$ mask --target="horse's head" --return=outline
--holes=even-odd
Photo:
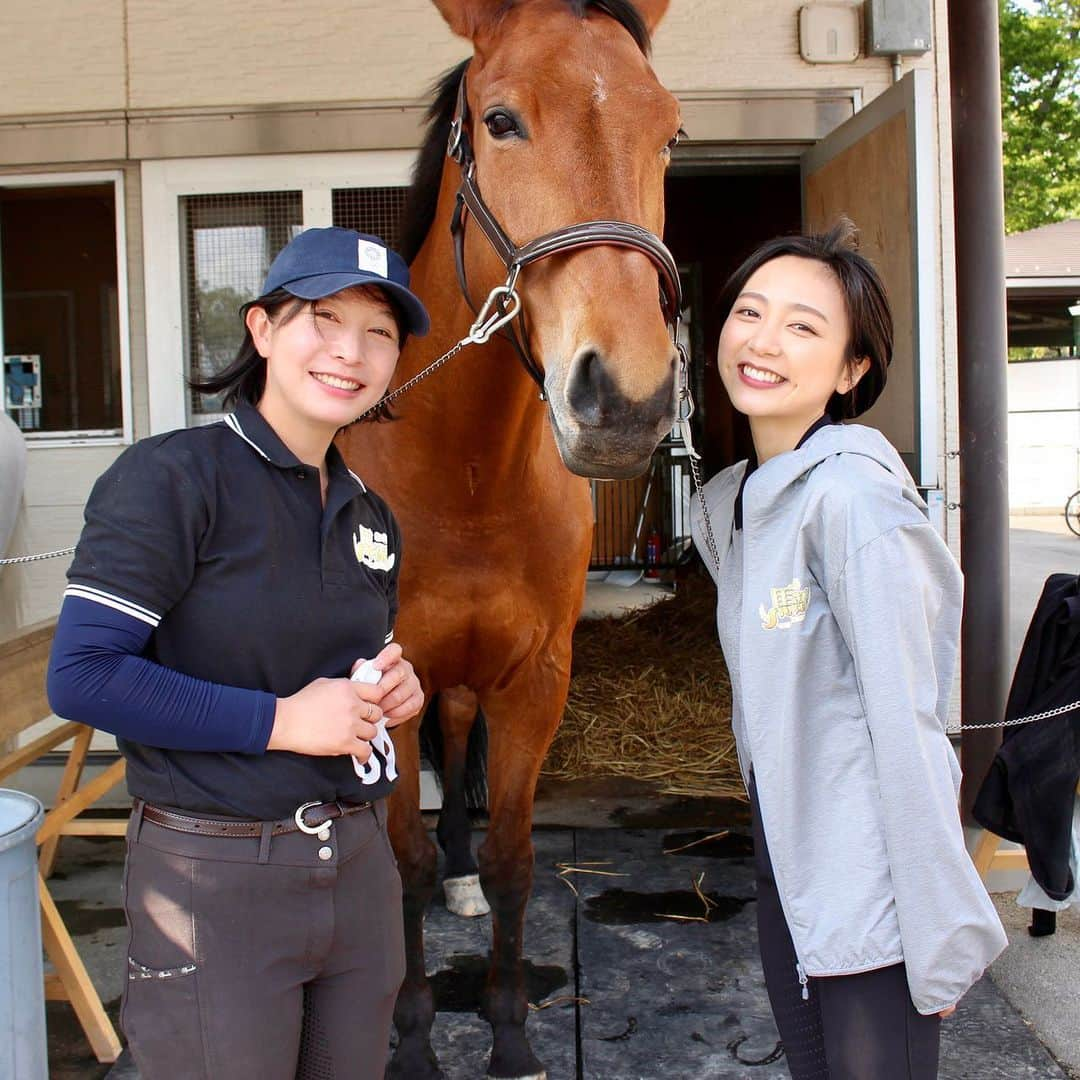
[[[660,236],[664,221],[664,175],[680,125],[679,103],[659,82],[645,55],[649,36],[669,5],[663,0],[433,0],[453,30],[473,41],[474,55],[467,74],[467,98],[476,184],[485,203],[515,246],[572,224],[605,220],[626,221]],[[580,475],[615,478],[635,475],[645,468],[656,445],[673,425],[678,361],[658,299],[658,266],[642,251],[603,243],[557,254],[526,266],[518,283],[530,348],[541,369],[557,444],[566,466]],[[477,300],[505,277],[505,270],[474,222],[468,224],[465,250],[469,281]]]

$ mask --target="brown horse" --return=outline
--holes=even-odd
[[[483,1010],[493,1029],[490,1077],[543,1077],[524,1032],[527,1009],[522,960],[524,913],[532,881],[531,813],[538,773],[563,711],[569,683],[572,632],[580,610],[591,543],[592,509],[587,477],[626,477],[642,472],[674,417],[678,359],[658,296],[658,259],[644,245],[617,238],[566,249],[525,267],[516,286],[524,304],[525,338],[548,404],[504,337],[468,350],[401,399],[398,423],[354,426],[342,439],[347,458],[391,502],[405,537],[396,634],[437,705],[444,746],[444,809],[439,831],[451,876],[474,874],[463,788],[468,736],[480,710],[488,728],[489,828],[479,852],[479,878],[493,914],[493,946]],[[415,288],[433,315],[432,335],[408,344],[398,366],[399,385],[464,335],[474,317],[458,283],[450,228],[461,171],[444,154],[455,111],[475,159],[474,183],[507,236],[517,245],[580,222],[621,221],[658,235],[663,229],[663,177],[680,125],[678,102],[659,83],[647,60],[649,37],[669,4],[661,0],[433,0],[452,30],[474,43],[462,102],[457,101],[466,64],[444,78],[414,180],[404,242]],[[405,887],[407,971],[394,1018],[400,1039],[389,1074],[409,1080],[441,1076],[428,1039],[435,1012],[424,964],[421,921],[435,885],[436,856],[419,814],[419,724],[395,732],[401,782],[392,799],[390,827]],[[470,293],[479,304],[507,272],[471,214],[465,226],[462,262]]]

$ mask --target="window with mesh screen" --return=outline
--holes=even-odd
[[[392,249],[399,250],[400,227],[402,213],[408,188],[404,186],[338,189],[332,192],[333,225],[340,227],[354,229],[360,232],[378,236]]]
[[[301,191],[278,191],[184,196],[180,200],[181,241],[184,272],[184,306],[186,369],[190,377],[204,378],[225,368],[233,359],[244,334],[238,311],[241,305],[257,296],[270,264],[277,252],[303,228]],[[189,397],[189,421],[204,424],[221,415],[222,403],[219,395],[210,396],[191,391]]]

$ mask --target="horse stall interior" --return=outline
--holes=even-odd
[[[685,298],[683,339],[691,358],[691,385],[697,407],[692,424],[706,477],[746,456],[751,446],[746,421],[732,410],[715,368],[715,353],[723,316],[716,305],[724,282],[756,245],[774,235],[800,230],[801,200],[798,162],[778,164],[736,164],[674,165],[667,179],[665,240],[681,269]],[[627,567],[655,573],[672,572],[691,558],[688,515],[693,483],[680,440],[670,437],[662,442],[647,473],[632,480],[593,483],[596,518],[591,567],[596,573]]]

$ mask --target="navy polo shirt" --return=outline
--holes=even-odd
[[[401,536],[389,507],[349,470],[333,445],[327,455],[329,478],[326,506],[322,505],[318,470],[299,461],[254,407],[244,404],[222,422],[145,439],[128,449],[96,483],[87,505],[85,525],[69,575],[68,593],[128,613],[153,626],[145,656],[165,667],[214,683],[288,697],[317,677],[347,677],[357,657],[373,658],[394,635]],[[131,793],[152,803],[212,814],[259,819],[287,818],[304,801],[375,800],[390,793],[396,773],[377,748],[363,778],[349,756],[315,757],[280,751],[229,753],[165,749],[121,738]]]

